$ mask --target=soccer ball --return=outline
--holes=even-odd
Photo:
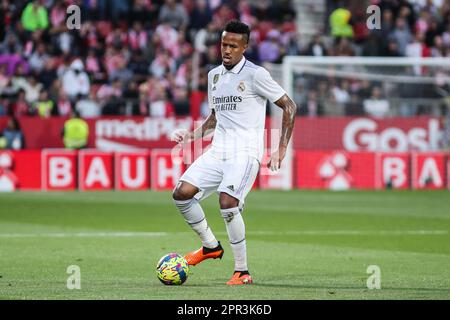
[[[189,266],[185,258],[177,253],[169,253],[161,258],[158,263],[156,269],[156,273],[158,278],[163,284],[168,285],[181,285],[187,280],[189,272]]]

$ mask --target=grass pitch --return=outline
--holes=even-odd
[[[202,203],[212,229],[225,248],[223,260],[208,260],[192,269],[185,285],[172,287],[162,285],[154,274],[155,266],[160,257],[169,252],[185,253],[200,246],[200,242],[184,221],[172,203],[170,193],[143,192],[27,193],[0,194],[0,299],[357,299],[450,299],[450,193],[446,191],[418,192],[374,191],[329,192],[321,191],[253,191],[248,195],[244,218],[246,223],[249,266],[255,282],[252,286],[230,287],[224,285],[233,272],[233,261],[223,221],[219,213],[217,196],[213,195]],[[81,271],[81,290],[69,290],[66,286],[69,265],[78,265]],[[368,290],[367,285],[367,268],[372,265],[379,266],[381,273],[381,290]]]

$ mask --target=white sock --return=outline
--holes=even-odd
[[[247,262],[246,248],[245,231],[245,225],[242,216],[238,207],[234,208],[226,209],[221,209],[221,214],[225,221],[227,231],[229,238],[231,248],[234,256],[235,266],[235,271],[248,271]]]
[[[173,201],[183,215],[185,220],[191,227],[199,236],[201,240],[204,247],[210,248],[214,248],[218,246],[218,242],[207,223],[204,213],[200,205],[196,199],[191,199],[182,201],[176,200]]]

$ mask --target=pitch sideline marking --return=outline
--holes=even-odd
[[[276,231],[256,231],[249,231],[249,235],[296,235],[300,236],[305,235],[341,235],[345,236],[358,235],[376,235],[380,236],[401,235],[449,235],[449,230],[388,230],[370,231],[342,230],[306,230],[302,231],[298,230]],[[174,235],[192,234],[192,232],[111,232],[65,232],[67,233],[62,232],[58,233],[0,233],[0,238],[21,238],[34,237],[57,238],[71,238],[106,237],[161,237]],[[226,235],[226,232],[217,232],[217,234]]]

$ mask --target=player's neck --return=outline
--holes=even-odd
[[[243,60],[244,56],[242,56],[239,60],[238,62],[233,65],[228,66],[224,65],[225,68],[229,71],[231,70]]]

